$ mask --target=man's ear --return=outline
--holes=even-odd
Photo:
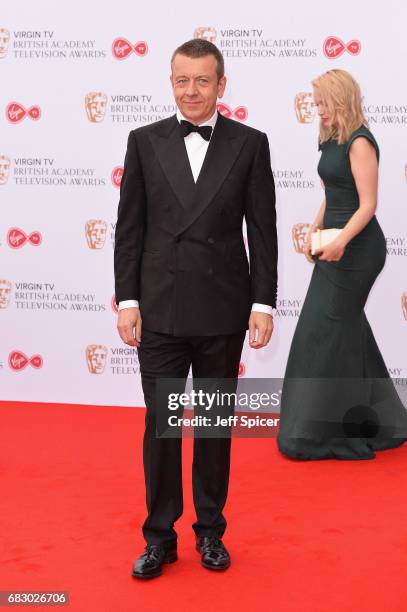
[[[222,98],[226,87],[227,80],[226,76],[224,76],[220,78],[218,84],[218,98]]]

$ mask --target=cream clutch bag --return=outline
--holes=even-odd
[[[333,228],[328,229],[318,229],[311,234],[311,254],[315,255],[317,249],[324,247],[334,240],[341,233],[342,229]]]

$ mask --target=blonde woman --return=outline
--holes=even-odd
[[[310,284],[293,339],[287,365],[281,401],[280,430],[278,437],[279,450],[290,457],[298,459],[370,459],[375,457],[375,450],[400,446],[407,437],[406,412],[396,393],[364,312],[364,307],[372,286],[385,263],[386,245],[383,233],[375,214],[377,202],[379,148],[363,114],[359,86],[348,72],[338,69],[327,72],[313,81],[314,99],[320,118],[319,148],[322,152],[318,169],[325,186],[325,197],[306,240],[304,255],[315,265]],[[311,233],[318,228],[337,228],[343,230],[334,240],[311,256]]]

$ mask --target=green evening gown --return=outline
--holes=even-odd
[[[320,261],[316,256],[312,277],[293,338],[286,369],[281,399],[280,429],[277,440],[280,451],[290,457],[303,460],[320,459],[370,459],[376,457],[373,451],[400,446],[407,438],[407,414],[388,372],[364,312],[364,307],[371,288],[384,265],[386,257],[386,242],[375,215],[367,225],[347,246],[340,262]],[[364,125],[352,134],[347,143],[340,145],[334,139],[320,145],[321,156],[317,171],[325,184],[326,206],[323,222],[324,228],[342,228],[359,206],[359,199],[349,160],[349,152],[352,142],[359,137],[367,138],[374,146],[379,160],[379,148],[371,132]]]

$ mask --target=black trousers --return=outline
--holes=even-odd
[[[148,514],[143,526],[143,535],[148,544],[172,545],[178,538],[173,524],[182,514],[183,508],[181,438],[157,438],[156,427],[157,423],[156,382],[158,378],[187,378],[191,365],[194,378],[220,378],[237,379],[245,332],[230,335],[181,337],[154,332],[143,328],[141,345],[138,350],[142,383],[146,407],[145,430],[143,448],[143,456]],[[193,497],[197,520],[192,527],[198,536],[222,536],[226,527],[226,521],[222,513],[227,497],[229,477],[231,437],[208,438],[195,436],[192,472]]]

